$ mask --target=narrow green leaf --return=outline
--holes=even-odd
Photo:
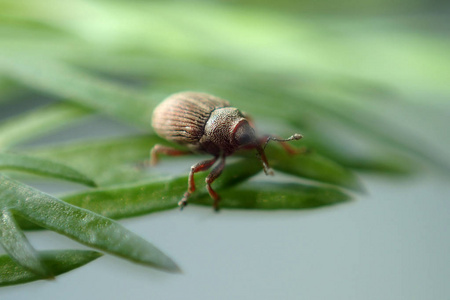
[[[356,101],[351,103],[341,100],[337,97],[331,98],[322,95],[318,96],[311,93],[302,93],[305,105],[307,103],[325,115],[335,119],[339,122],[351,128],[360,131],[361,135],[369,136],[371,140],[376,141],[382,145],[387,145],[417,156],[446,172],[450,172],[450,164],[448,160],[445,160],[417,142],[418,138],[409,128],[401,128],[383,115],[379,113],[382,109],[388,109],[383,106],[379,106],[375,109],[376,106],[365,103]],[[291,97],[290,103],[293,104],[298,100]],[[330,103],[339,101],[338,105],[330,105]]]
[[[163,141],[154,135],[148,136],[128,137],[103,140],[93,140],[77,142],[64,145],[50,146],[35,148],[31,150],[32,155],[42,158],[49,159],[65,164],[81,172],[94,179],[98,184],[103,185],[118,183],[134,182],[146,176],[144,170],[136,166],[149,158],[150,150],[154,144]]]
[[[364,190],[362,185],[358,178],[352,172],[331,160],[314,152],[292,155],[288,153],[279,145],[271,144],[266,149],[266,153],[273,168],[290,174],[327,183],[338,185],[358,191],[362,191]]]
[[[22,89],[20,88],[18,84],[8,79],[7,80],[3,77],[0,74],[0,105],[13,101],[17,103],[24,99],[25,98],[21,97],[24,94]]]
[[[179,202],[187,190],[188,184],[188,179],[187,175],[150,181],[129,185],[100,189],[84,192],[80,192],[62,197],[62,200],[74,205],[91,210],[105,216],[116,219],[125,218],[169,209],[177,207]],[[262,170],[261,163],[255,158],[253,159],[241,159],[238,161],[227,165],[222,175],[214,182],[213,187],[218,190],[230,187],[248,179],[258,173]],[[195,195],[206,194],[205,183],[205,178],[209,172],[202,172],[195,175],[195,180],[197,188]]]
[[[151,128],[151,117],[153,109],[157,103],[152,101],[136,91],[126,88],[118,83],[114,84],[87,73],[64,64],[53,60],[39,60],[22,57],[14,57],[0,58],[0,73],[23,84],[53,95],[76,102],[80,104],[149,129]]]
[[[291,105],[298,104],[299,100],[304,110],[306,108],[315,111],[321,114],[332,114],[335,118],[337,113],[328,107],[323,107],[317,103],[313,102],[307,97],[292,97],[291,93],[281,90],[276,94],[272,96],[279,96],[278,94],[284,95],[285,102],[284,106],[278,106],[276,110],[272,113],[280,112],[278,113],[285,114],[283,108],[284,107],[288,107]],[[121,105],[117,104],[118,106],[113,110],[111,110],[111,114],[115,114],[117,117],[121,117],[120,113],[128,116],[125,118],[129,121],[133,119],[134,121],[138,119],[141,120],[138,122],[145,121],[139,125],[146,127],[149,123],[150,118],[149,111],[151,110],[150,106],[155,105],[147,103],[146,113],[146,117],[141,117],[137,114],[137,119],[133,118],[131,118],[131,114],[127,114],[124,110],[120,109]],[[363,164],[358,164],[365,166],[378,166],[378,169],[384,169],[390,164],[386,163],[382,164],[375,160],[372,162],[369,157],[366,156],[364,160],[366,162]],[[69,68],[63,67],[61,72],[65,74],[71,74],[73,70]],[[262,83],[254,80],[250,83],[254,86],[260,86]],[[109,95],[109,97],[113,100],[108,101],[109,105],[116,100],[111,98],[113,96]],[[90,105],[90,106],[98,109],[101,107],[96,104],[94,106]],[[269,102],[273,101],[273,99],[269,97],[266,97]],[[82,76],[81,75],[75,78],[81,81]],[[140,109],[140,114],[145,110]],[[327,151],[332,151],[329,146]],[[260,101],[264,98],[258,97]],[[343,119],[338,115],[339,120]],[[350,115],[359,115],[354,113]],[[101,90],[102,86],[103,85],[99,85]],[[118,103],[122,103],[120,99]],[[297,114],[294,118],[298,118]],[[97,88],[91,87],[95,90]],[[128,106],[134,106],[129,104],[128,104]],[[107,96],[104,96],[105,100]],[[326,143],[322,143],[323,146]]]
[[[9,210],[2,210],[0,217],[0,243],[8,254],[20,265],[41,278],[50,278],[53,276],[49,269],[43,264],[39,255],[31,245],[21,230],[16,223],[13,216]]]
[[[157,179],[150,179],[136,183],[97,189],[88,191],[78,192],[60,197],[61,199],[75,206],[86,209],[110,218],[117,219],[125,218],[176,208],[183,195],[186,191],[188,186],[188,179],[187,174],[185,176],[169,177]],[[227,165],[222,175],[213,183],[213,187],[219,191],[234,186],[259,173],[262,169],[261,163],[256,158],[250,159],[246,158]],[[195,179],[197,190],[193,195],[192,200],[206,193],[205,180],[208,172],[202,172],[195,175]],[[21,228],[29,230],[40,229],[40,227],[23,218],[17,218],[20,224]]]
[[[322,154],[326,154],[330,158],[348,167],[369,168],[373,166],[377,170],[386,171],[390,173],[407,173],[414,161],[405,159],[392,161],[390,154],[393,150],[386,150],[394,147],[407,153],[424,152],[423,146],[418,148],[417,144],[411,143],[412,139],[406,143],[402,143],[403,138],[397,137],[389,127],[389,121],[385,117],[377,114],[381,109],[370,111],[366,108],[370,106],[361,100],[350,104],[345,102],[340,95],[325,96],[325,93],[305,88],[290,87],[289,84],[283,83],[277,84],[277,89],[273,89],[263,79],[249,77],[241,80],[246,80],[248,86],[257,86],[256,90],[245,91],[249,95],[245,97],[236,96],[240,102],[247,103],[249,99],[257,98],[259,105],[251,110],[264,115],[269,115],[289,122],[304,133],[306,138],[302,142],[312,146]],[[361,135],[367,143],[372,147],[366,150],[349,151],[348,146],[330,141],[330,130],[336,136],[349,135],[355,140]],[[326,120],[325,124],[332,126],[327,128],[321,127],[317,128],[315,123],[323,123],[322,120]],[[275,99],[283,99],[274,108],[272,104]],[[437,159],[430,157],[431,153],[428,153],[429,159]],[[367,134],[373,130],[375,134]],[[312,131],[307,127],[316,128]],[[314,122],[310,122],[313,115]]]
[[[218,191],[222,198],[225,207],[238,208],[287,209],[298,209],[315,207],[334,204],[350,199],[349,195],[335,188],[309,185],[278,183],[266,183],[271,189],[261,189],[261,183],[256,184],[243,181],[261,172],[262,168],[259,159],[247,157],[227,165],[223,173],[213,184],[213,188]],[[100,189],[84,192],[80,192],[62,197],[64,201],[80,207],[88,209],[111,218],[123,218],[175,208],[187,190],[188,182],[187,176],[181,176],[127,185]],[[213,202],[206,190],[204,180],[209,172],[202,172],[195,175],[197,190],[192,196],[192,203],[198,203],[211,206]],[[25,223],[26,229],[33,229],[37,228]],[[238,188],[233,187],[240,183]]]
[[[419,163],[415,160],[406,155],[399,155],[398,152],[386,150],[381,156],[373,155],[366,155],[368,154],[359,152],[360,155],[349,153],[341,152],[335,149],[333,151],[329,151],[330,147],[329,145],[324,147],[322,145],[314,143],[312,147],[328,157],[332,160],[350,169],[362,171],[377,172],[388,175],[408,175],[412,174],[420,169]]]
[[[95,182],[89,178],[68,166],[48,160],[18,154],[4,153],[0,153],[0,170],[5,169],[18,170],[36,174],[58,178],[67,180],[88,185],[89,186],[96,186]]]
[[[112,187],[77,193],[61,197],[62,200],[74,205],[100,214],[109,218],[118,219],[130,217],[174,208],[176,207],[179,200],[187,189],[187,177],[183,176],[170,179],[164,179],[156,181],[144,182],[117,187]]]
[[[0,206],[12,209],[23,217],[36,224],[43,227],[65,235],[81,243],[125,258],[136,262],[156,267],[170,271],[178,271],[176,264],[166,255],[154,246],[137,235],[128,230],[118,223],[114,221],[87,210],[76,207],[21,183],[10,179],[6,176],[0,175]]]
[[[226,189],[220,192],[222,199],[220,203],[220,208],[249,209],[267,209],[271,210],[278,209],[307,209],[338,204],[352,199],[349,195],[335,188],[327,187],[321,187],[292,183],[254,182],[249,182],[230,189]],[[207,195],[203,195],[195,199],[194,203],[209,206],[211,205],[212,201]]]
[[[147,159],[152,146],[157,143],[168,143],[155,135],[142,136],[101,141],[84,142],[63,146],[42,148],[33,150],[33,155],[46,158],[51,158],[83,171],[98,182],[102,184],[106,183],[111,184],[123,182],[130,182],[147,177],[145,173],[135,167],[137,162]],[[343,186],[356,190],[363,189],[358,179],[353,173],[336,163],[316,153],[310,153],[295,155],[290,155],[275,143],[267,146],[266,150],[269,161],[274,168],[293,175]],[[236,154],[243,155],[248,158],[253,158],[255,155],[254,150]],[[128,165],[128,170],[124,166],[118,173],[112,172],[113,168],[116,172],[121,165]],[[90,161],[84,158],[90,156]],[[227,163],[226,169],[230,168]]]
[[[59,275],[80,267],[102,256],[102,254],[94,251],[78,250],[59,250],[57,251],[45,251],[39,252],[39,256],[45,264],[53,271],[54,275]],[[18,264],[7,255],[2,255],[0,258],[0,286],[5,286],[25,283],[42,279],[44,279],[40,276],[39,276]]]
[[[76,105],[67,103],[59,103],[34,110],[9,119],[0,123],[0,148],[7,148],[31,138],[35,138],[50,131],[61,128],[89,114],[89,111]]]
[[[352,144],[348,144],[344,141],[337,142],[329,139],[320,133],[311,131],[303,131],[308,138],[302,141],[308,148],[316,150],[319,153],[349,169],[385,173],[383,174],[404,175],[411,174],[418,170],[418,162],[401,152],[386,148],[376,143],[374,144],[369,140],[364,143],[364,147],[357,148]]]

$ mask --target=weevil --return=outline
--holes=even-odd
[[[288,152],[295,154],[296,150],[283,143],[285,142],[302,139],[302,135],[297,133],[286,139],[282,139],[272,136],[257,137],[250,118],[238,109],[231,106],[228,101],[205,93],[193,92],[182,92],[171,95],[160,103],[153,112],[152,125],[156,133],[161,137],[167,140],[186,147],[186,151],[158,144],[153,147],[150,152],[150,161],[151,165],[157,164],[158,154],[177,156],[192,153],[204,153],[213,155],[212,159],[199,162],[191,167],[188,180],[188,189],[178,204],[182,208],[187,205],[189,197],[195,190],[194,174],[198,172],[208,170],[219,160],[217,164],[205,179],[208,192],[214,201],[213,208],[218,211],[220,197],[211,185],[221,174],[225,166],[225,159],[239,149],[256,149],[264,171],[268,175],[273,175],[264,151],[265,147],[269,141],[280,141]]]

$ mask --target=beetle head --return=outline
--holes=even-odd
[[[241,119],[234,128],[233,133],[233,138],[238,146],[236,147],[241,148],[256,149],[258,153],[260,159],[263,165],[264,171],[267,175],[273,175],[273,171],[270,169],[267,158],[265,154],[264,149],[261,144],[253,129],[246,119]]]
[[[204,134],[200,142],[200,143],[205,151],[211,154],[216,155],[223,153],[226,155],[230,155],[239,149],[256,149],[262,162],[266,174],[273,174],[270,168],[262,146],[258,138],[255,133],[255,131],[246,118],[237,108],[229,107],[225,107],[214,110],[211,114],[204,128]]]

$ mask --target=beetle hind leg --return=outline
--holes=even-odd
[[[163,154],[171,156],[177,156],[186,155],[191,153],[190,151],[182,150],[181,150],[167,146],[161,145],[162,144],[157,144],[151,149],[150,154],[150,165],[153,166],[157,164],[159,159],[158,158],[158,154]]]
[[[218,157],[217,156],[212,159],[203,161],[196,164],[191,167],[191,170],[189,175],[188,184],[188,190],[184,195],[182,199],[178,203],[178,204],[182,210],[187,204],[188,200],[188,199],[193,192],[195,191],[196,187],[195,188],[194,174],[198,172],[207,170],[216,162]]]

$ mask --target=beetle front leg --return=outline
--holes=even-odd
[[[212,159],[203,161],[196,164],[191,167],[191,170],[189,175],[188,184],[188,190],[184,195],[181,201],[178,202],[178,205],[183,209],[187,204],[188,199],[191,194],[195,191],[196,187],[195,188],[194,174],[198,172],[208,170],[216,161],[218,157],[217,156]]]
[[[225,166],[225,156],[222,156],[220,162],[210,173],[206,178],[205,183],[206,181],[208,191],[210,195],[214,200],[214,202],[213,206],[215,211],[219,211],[219,206],[220,196],[212,189],[211,185],[221,174]]]
[[[158,160],[158,156],[159,154],[163,154],[171,156],[179,156],[188,154],[192,153],[189,151],[181,150],[174,148],[166,146],[159,144],[157,144],[151,149],[150,154],[150,165],[153,166],[157,164]]]

